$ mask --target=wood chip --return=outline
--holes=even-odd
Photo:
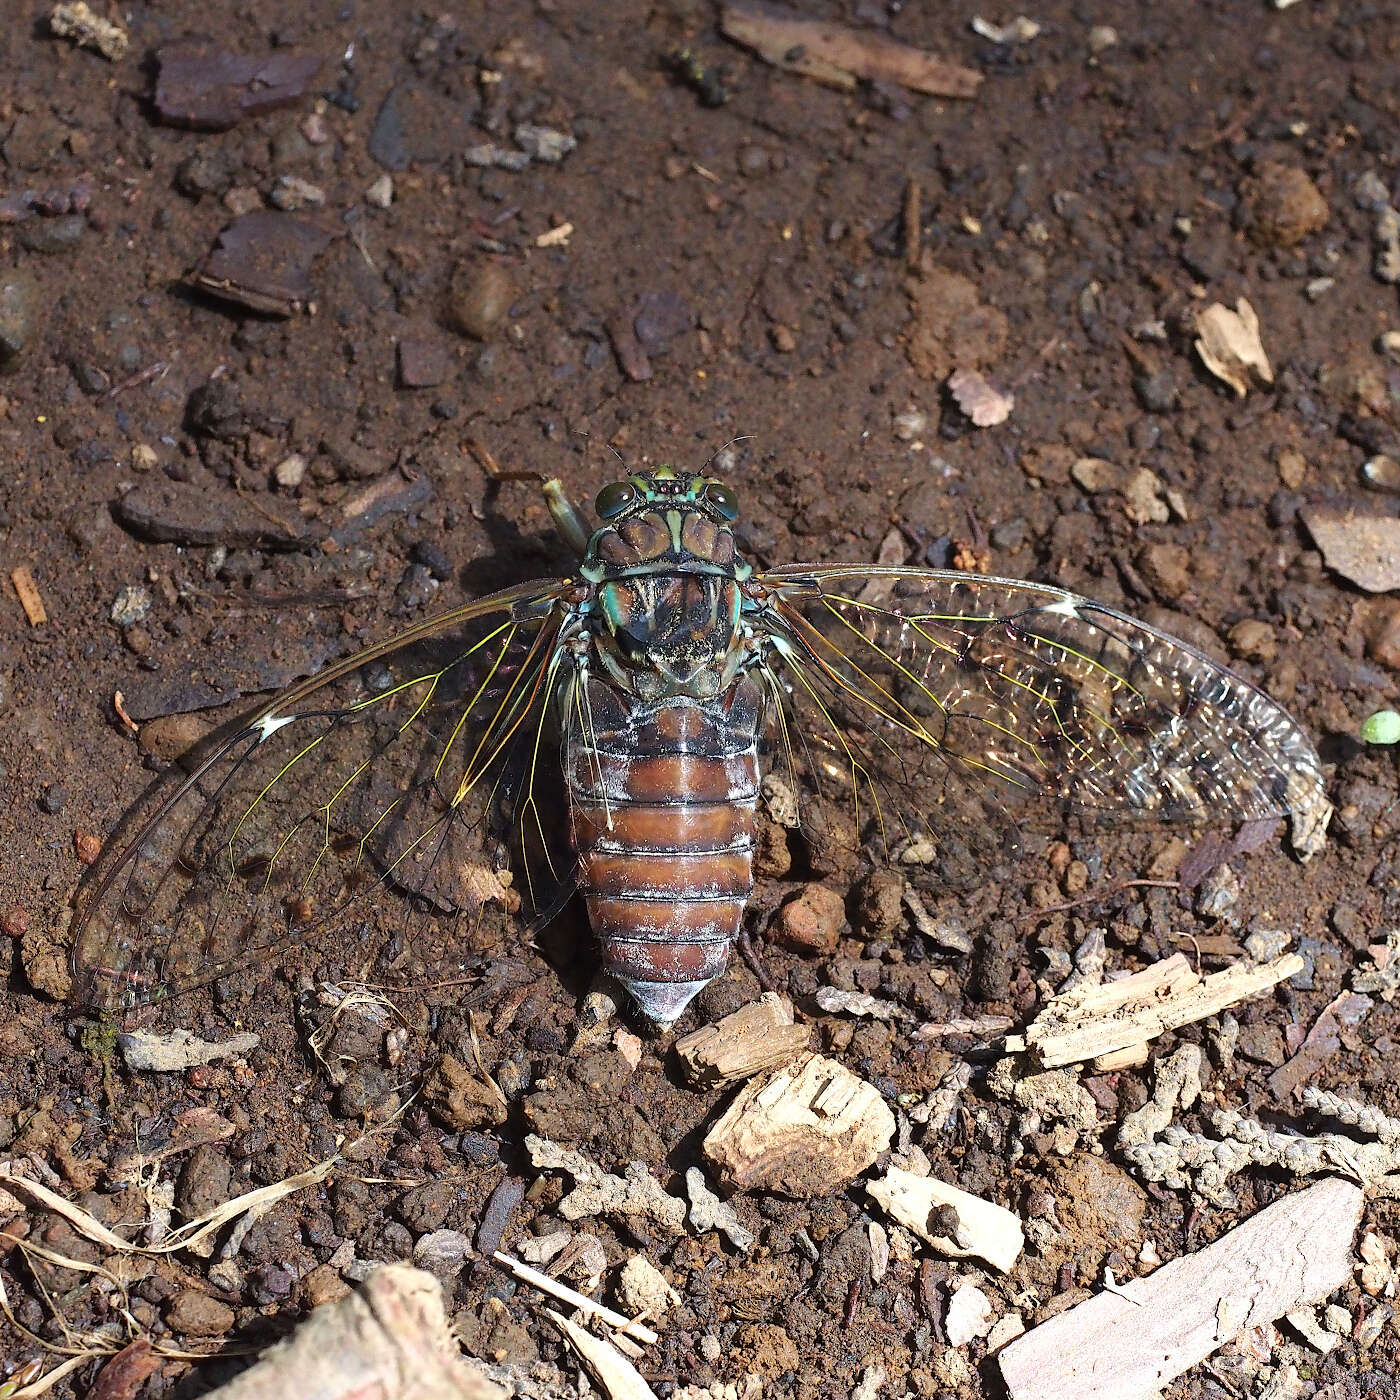
[[[896,1129],[893,1114],[876,1089],[835,1061],[808,1053],[792,1066],[746,1086],[706,1136],[702,1148],[729,1185],[805,1198],[830,1196],[869,1167],[890,1142]]]
[[[563,1334],[591,1377],[610,1400],[656,1400],[655,1393],[628,1359],[611,1343],[594,1335],[578,1324],[552,1309],[546,1309],[547,1314]]]
[[[953,1257],[979,1257],[1003,1272],[1012,1270],[1025,1244],[1021,1220],[1012,1212],[933,1177],[921,1177],[897,1167],[890,1167],[882,1179],[868,1183],[865,1190],[892,1219],[908,1228],[938,1252]]]
[[[843,90],[853,90],[859,79],[890,82],[933,96],[972,98],[982,83],[981,73],[871,32],[813,20],[795,18],[767,8],[726,5],[721,10],[721,31],[728,37],[756,52],[767,63]]]
[[[1363,1190],[1348,1182],[1332,1178],[1274,1203],[1201,1251],[1167,1263],[1148,1276],[1096,1296],[1049,1320],[1000,1351],[998,1360],[1012,1400],[1156,1400],[1163,1387],[1236,1336],[1266,1325],[1302,1305],[1318,1301],[1349,1281],[1352,1271],[1352,1238],[1362,1214]]]
[[[1234,311],[1219,303],[1213,303],[1196,314],[1197,337],[1195,346],[1204,364],[1218,378],[1231,386],[1243,398],[1251,386],[1251,375],[1268,385],[1274,383],[1274,374],[1260,338],[1258,317],[1248,300],[1240,297]]]
[[[32,572],[28,566],[19,566],[12,571],[11,576],[12,583],[31,626],[38,626],[48,622],[48,616]]]
[[[1265,964],[1241,963],[1203,978],[1191,968],[1184,954],[1176,954],[1128,977],[1098,985],[1082,984],[1053,998],[1027,1030],[1024,1042],[1045,1069],[1093,1060],[1098,1070],[1142,1061],[1115,1057],[1170,1030],[1208,1017],[1264,991],[1304,969],[1303,958],[1289,953]],[[1096,1057],[1113,1057],[1102,1064]]]
[[[1392,517],[1359,516],[1308,506],[1299,513],[1328,567],[1367,592],[1383,592],[1400,589],[1400,520]]]
[[[791,1007],[776,993],[770,992],[714,1024],[708,1025],[677,1040],[674,1046],[689,1081],[696,1086],[708,1086],[747,1079],[756,1074],[788,1064],[809,1046],[810,1026],[795,1026]]]

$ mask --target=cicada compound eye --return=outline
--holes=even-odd
[[[629,481],[610,483],[600,491],[595,500],[595,509],[599,517],[606,521],[616,517],[637,499],[637,488]]]
[[[716,482],[710,482],[705,491],[705,501],[720,515],[727,520],[732,520],[737,516],[739,508],[737,493],[729,486]]]

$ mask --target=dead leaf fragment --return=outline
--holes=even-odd
[[[1329,567],[1357,586],[1369,592],[1384,592],[1400,588],[1400,519],[1372,516],[1354,516],[1308,507],[1299,513]]]
[[[974,97],[982,81],[982,74],[929,53],[870,32],[791,16],[775,9],[726,5],[721,10],[721,30],[726,36],[756,52],[766,63],[848,91],[860,80],[893,82],[912,90],[936,96],[963,98]]]
[[[1195,346],[1204,364],[1215,376],[1231,386],[1241,398],[1249,391],[1251,373],[1265,384],[1273,384],[1274,374],[1260,338],[1258,317],[1248,299],[1240,297],[1234,311],[1220,303],[1212,303],[1196,315],[1197,336]]]
[[[962,369],[953,373],[947,381],[948,387],[959,407],[976,427],[991,427],[1006,421],[1014,406],[1014,397],[999,390],[976,369]]]

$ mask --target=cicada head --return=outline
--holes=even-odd
[[[594,634],[605,666],[614,679],[642,699],[685,694],[705,699],[718,693],[734,675],[742,598],[738,584],[750,574],[750,566],[738,556],[730,524],[737,512],[737,497],[730,487],[696,474],[680,474],[665,466],[608,485],[594,503],[605,524],[592,536],[580,573],[596,587]]]

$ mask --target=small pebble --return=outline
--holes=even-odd
[[[478,259],[459,263],[453,272],[449,292],[447,315],[449,325],[463,335],[483,341],[491,337],[505,319],[516,294],[513,280],[503,264],[494,260]]]
[[[47,254],[55,254],[69,251],[77,245],[87,228],[87,221],[82,214],[73,214],[62,217],[36,220],[26,223],[20,230],[18,237],[20,244],[28,251]]]
[[[166,1308],[165,1321],[172,1331],[188,1337],[212,1338],[222,1336],[232,1330],[235,1320],[234,1311],[224,1303],[196,1289],[188,1289],[177,1293]]]
[[[285,174],[277,177],[270,194],[270,201],[273,206],[286,212],[291,212],[324,205],[326,198],[324,190],[299,176]]]
[[[1361,475],[1364,484],[1374,490],[1390,493],[1400,493],[1400,461],[1387,455],[1381,454],[1368,459],[1362,466]]]
[[[377,178],[366,190],[364,196],[367,203],[378,209],[388,209],[392,204],[394,197],[394,184],[391,175],[384,173]]]
[[[0,367],[7,367],[21,356],[32,342],[37,326],[38,288],[32,277],[22,269],[10,269],[0,274]]]
[[[131,627],[142,621],[149,615],[153,601],[149,592],[144,586],[133,585],[122,588],[113,603],[110,614],[111,621],[124,629]]]
[[[307,460],[302,454],[292,453],[277,463],[273,470],[273,477],[276,484],[283,489],[292,490],[300,486],[305,478],[308,465]]]

